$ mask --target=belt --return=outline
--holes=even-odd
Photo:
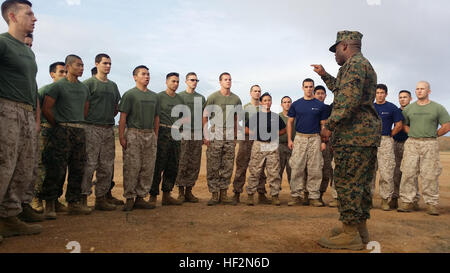
[[[172,129],[172,128],[177,129],[181,128],[180,127],[171,125],[161,124],[160,122],[159,126],[162,127]]]
[[[84,124],[74,123],[58,123],[58,125],[66,127],[76,128],[80,128],[81,129],[85,128],[85,125]]]
[[[318,133],[314,134],[305,134],[297,132],[296,135],[302,137],[308,137],[306,138],[316,137],[320,135]]]
[[[101,128],[109,129],[113,127],[115,125],[105,125],[93,124],[89,124],[89,125]]]
[[[41,123],[40,126],[44,128],[52,128],[50,124],[48,123]]]
[[[131,128],[127,128],[128,131],[133,131],[145,133],[154,133],[154,129],[143,129]]]
[[[382,138],[393,138],[390,136],[382,135]]]
[[[33,106],[28,104],[14,101],[2,98],[0,98],[0,101],[3,102],[12,104],[29,112],[33,112],[34,110]]]
[[[438,138],[433,137],[427,138],[420,138],[408,137],[413,140],[426,141],[434,141]]]

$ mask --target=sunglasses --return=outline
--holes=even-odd
[[[189,79],[189,81],[194,82],[198,82],[201,80],[195,79]]]

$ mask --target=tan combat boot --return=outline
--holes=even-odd
[[[232,200],[227,196],[227,189],[222,189],[221,188],[220,193],[219,199],[221,203],[225,205],[232,204]]]
[[[324,207],[324,204],[318,199],[311,199],[309,203],[310,203],[311,206],[316,207]]]
[[[390,209],[397,209],[398,207],[398,198],[394,197],[392,197],[390,203],[389,201],[389,205]]]
[[[178,195],[177,200],[182,203],[185,202],[185,190],[183,186],[179,186],[178,189]]]
[[[198,203],[199,201],[199,199],[192,194],[192,187],[186,187],[185,196],[185,202]]]
[[[12,217],[5,217],[7,218],[0,217],[0,236],[4,237],[4,238],[8,237],[26,235],[31,235],[38,234],[42,232],[42,226],[37,224],[33,225],[29,225],[21,221],[15,216],[10,216]]]
[[[399,206],[397,210],[399,212],[412,212],[413,210],[413,205],[412,203],[408,203],[400,202]]]
[[[358,228],[356,224],[343,224],[343,232],[335,236],[323,237],[317,242],[323,247],[331,249],[342,249],[359,250],[363,250],[364,246],[358,233]]]
[[[328,206],[331,207],[338,207],[338,202],[337,198],[334,198],[333,200],[329,202]]]
[[[291,206],[300,205],[304,202],[303,201],[301,197],[292,197],[291,195],[289,202],[288,201],[288,206]]]
[[[279,206],[281,205],[279,198],[279,195],[275,195],[273,196],[272,197],[272,205]]]
[[[248,194],[247,200],[246,204],[249,206],[254,206],[254,194]]]
[[[126,204],[124,206],[122,210],[126,212],[132,211],[134,207],[135,202],[134,199],[135,198],[129,198],[126,200]]]
[[[22,204],[22,212],[17,216],[21,221],[29,223],[40,222],[44,221],[44,216],[35,212],[29,204],[23,203]]]
[[[60,200],[55,200],[55,212],[59,213],[63,213],[68,212],[68,208],[60,202],[58,201]]]
[[[178,200],[171,197],[170,192],[163,192],[162,203],[163,206],[174,205],[183,205],[181,204],[183,203]]]
[[[366,222],[366,220],[365,220],[358,224],[358,231],[362,241],[364,244],[368,244],[370,241],[370,240],[369,234]],[[343,231],[343,229],[339,227],[338,227],[331,229],[331,236],[336,236],[342,233]]]
[[[151,195],[150,195],[149,202],[150,204],[156,207],[157,198],[156,194],[155,196]],[[128,199],[127,200],[128,202]]]
[[[134,209],[154,209],[157,207],[152,204],[153,203],[147,202],[145,201],[143,197],[136,197],[136,199],[134,203]]]
[[[309,194],[310,193],[306,192],[305,191],[302,205],[305,206],[309,206],[310,204]]]
[[[212,197],[207,203],[208,206],[213,206],[219,204],[219,193],[217,192],[213,192],[212,195]]]
[[[324,192],[320,192],[320,194],[319,201],[323,204],[321,205],[326,206],[326,204],[323,200],[323,198]]]
[[[57,215],[56,216],[55,205],[55,200],[45,200],[45,203],[44,216],[46,220],[55,220]]]
[[[92,211],[91,209],[86,206],[83,205],[81,201],[76,201],[78,202],[70,202],[68,206],[68,214],[71,215],[87,215],[91,213]]]
[[[96,197],[95,204],[95,208],[96,210],[105,211],[112,211],[116,209],[116,206],[108,202],[105,196],[101,197]]]
[[[436,205],[427,204],[427,214],[435,216],[439,216],[439,211]]]
[[[420,211],[419,201],[414,201],[413,204],[413,210],[416,211]]]
[[[124,202],[123,201],[116,198],[112,196],[112,194],[111,190],[109,190],[106,196],[106,199],[108,203],[118,206],[124,205]]]
[[[270,204],[273,202],[269,199],[268,199],[264,193],[258,193],[258,204]]]
[[[240,202],[240,193],[235,192],[233,197],[232,200],[232,205],[238,205]]]
[[[31,205],[34,210],[38,213],[43,213],[44,209],[42,200],[38,199],[40,198],[34,197],[32,200],[32,201]]]
[[[389,200],[387,199],[382,199],[381,205],[381,209],[384,211],[389,211],[391,210],[389,204]]]

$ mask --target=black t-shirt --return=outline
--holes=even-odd
[[[257,136],[256,140],[266,142],[276,141],[279,137],[279,133],[282,129],[286,128],[286,125],[282,119],[278,114],[271,112],[259,112],[252,115],[246,123],[245,125],[253,132],[257,132]],[[250,140],[254,140],[255,136],[250,135]],[[279,129],[272,133],[272,128],[276,128]]]

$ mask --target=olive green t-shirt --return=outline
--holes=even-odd
[[[42,87],[38,90],[38,93],[41,110],[42,112],[45,97],[48,92],[49,91],[52,84],[55,84],[53,83],[46,85]],[[41,111],[41,124],[46,123],[48,123],[48,121],[47,121]]]
[[[236,112],[231,112],[230,106],[238,107],[242,107],[242,103],[239,97],[232,92],[227,96],[222,95],[220,90],[209,96],[205,104],[205,108],[212,105],[217,105],[221,109],[223,114],[223,118],[222,122],[217,120],[216,125],[222,128],[232,128],[234,123],[234,119],[230,115]],[[214,118],[215,114],[214,112],[211,112],[210,120]],[[228,112],[226,111],[229,107]],[[228,119],[230,122],[227,122]],[[227,117],[230,116],[230,118]]]
[[[144,129],[154,129],[155,127],[154,121],[155,117],[160,115],[160,111],[158,97],[156,93],[150,90],[142,91],[136,87],[127,91],[123,96],[120,102],[119,107],[119,111],[127,114],[127,128]]]
[[[84,112],[85,102],[89,100],[89,91],[87,87],[82,82],[78,81],[75,83],[70,82],[67,78],[63,78],[50,86],[47,95],[51,97],[56,100],[53,109],[54,118],[56,123],[85,123]]]
[[[288,136],[287,131],[286,133],[279,137],[279,142],[282,143],[288,143]],[[279,115],[285,123],[286,124],[286,128],[287,130],[287,126],[289,117],[285,116],[282,111],[281,113],[280,111]],[[296,134],[295,124],[295,120],[294,122],[294,126],[292,126],[292,142],[295,138]]]
[[[115,125],[115,119],[114,121],[116,106],[119,102],[121,97],[117,85],[113,81],[107,80],[107,82],[103,82],[99,80],[95,77],[91,77],[91,78],[83,82],[88,88],[90,93],[89,102],[89,111],[86,120],[87,123],[101,125]]]
[[[169,96],[166,92],[167,91],[163,91],[159,93],[158,94],[158,99],[160,106],[160,123],[163,124],[171,126],[174,123],[182,116],[181,114],[177,117],[173,117],[171,116],[172,110],[175,106],[180,105],[184,105],[184,101],[181,96],[175,93],[174,97]]]
[[[22,42],[16,39],[8,33],[0,34],[0,98],[31,105],[36,109],[37,97],[37,85],[36,81],[37,67],[34,54],[31,49]]]
[[[402,113],[405,119],[404,121],[406,125],[410,126],[410,130],[408,136],[415,138],[436,138],[438,125],[442,125],[450,121],[450,117],[446,109],[441,105],[435,102],[431,101],[428,105],[418,105],[417,102],[413,103],[409,105],[404,109]]]
[[[191,122],[192,123],[183,125],[185,129],[194,131],[195,128],[199,129],[197,130],[202,130],[202,116],[204,107],[206,100],[204,96],[196,92],[192,93],[188,93],[187,91],[182,91],[184,92],[179,93],[179,95],[183,100],[185,105],[189,107],[191,114]],[[199,113],[198,118],[199,116],[199,120],[195,120],[195,116],[194,101],[197,97],[197,100],[201,102],[201,104],[197,110]]]

